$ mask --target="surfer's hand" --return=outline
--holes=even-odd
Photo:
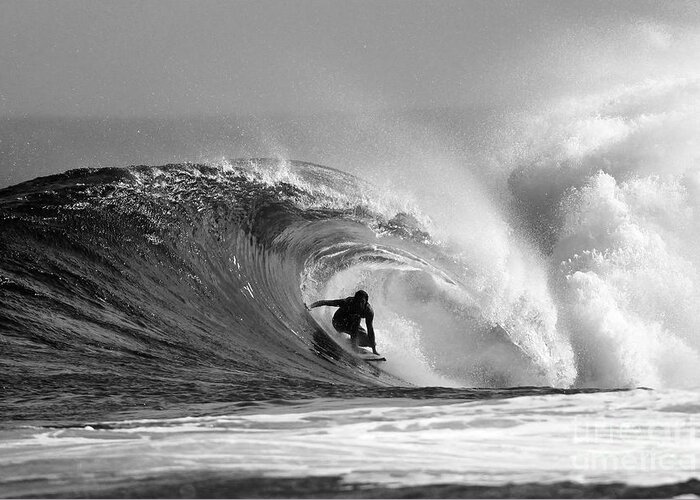
[[[305,306],[306,310],[310,310],[309,311],[311,310],[309,306],[305,303],[304,304],[304,308]]]

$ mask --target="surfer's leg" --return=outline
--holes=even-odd
[[[358,345],[364,347],[372,347],[372,344],[370,340],[366,330],[364,328],[360,327],[358,333]]]
[[[352,346],[356,349],[360,346],[365,347],[371,347],[367,332],[360,324],[359,321],[354,324],[350,324],[340,321],[334,319],[333,324],[334,328],[340,333],[344,333],[350,336]]]
[[[353,341],[355,346],[366,347],[371,347],[371,345],[367,332],[363,327],[358,325],[354,332],[354,334],[350,337],[354,339]]]
[[[357,350],[357,336],[355,332],[357,328],[354,328],[346,323],[339,321],[334,321],[332,323],[337,332],[346,334],[350,336],[351,346],[352,344],[353,349]]]
[[[334,317],[332,324],[336,331],[340,333],[344,333],[348,335],[352,336],[352,328],[349,327],[346,323],[339,321],[337,321]]]

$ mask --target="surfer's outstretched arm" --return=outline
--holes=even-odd
[[[313,303],[309,306],[309,308],[313,308],[321,306],[332,306],[339,307],[343,305],[345,299],[336,299],[334,300],[320,300]]]

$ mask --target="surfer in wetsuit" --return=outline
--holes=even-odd
[[[332,306],[340,308],[335,313],[333,317],[332,323],[335,329],[339,332],[349,334],[352,342],[354,346],[370,347],[375,355],[379,354],[376,349],[375,338],[373,327],[374,312],[371,306],[368,302],[368,294],[363,290],[358,290],[353,297],[349,297],[342,299],[316,301],[310,305],[309,309],[321,306]],[[366,319],[365,320],[367,331],[360,324],[362,318]]]

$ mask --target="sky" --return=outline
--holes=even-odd
[[[696,76],[700,67],[697,56],[700,3],[680,1],[427,1],[301,0],[201,1],[0,0],[0,117],[46,116],[95,117],[158,117],[241,114],[258,115],[369,111],[395,109],[515,105],[561,94],[653,78]]]

